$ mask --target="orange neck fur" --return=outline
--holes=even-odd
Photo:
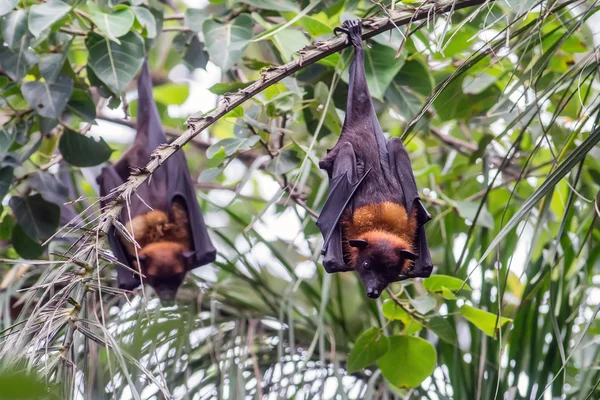
[[[395,203],[389,202],[380,203],[364,206],[356,210],[352,216],[347,215],[342,218],[343,239],[344,253],[350,266],[354,267],[358,255],[359,249],[349,246],[348,239],[361,239],[373,244],[380,242],[386,242],[392,247],[398,249],[405,249],[413,252],[416,233],[416,219],[414,215],[408,216],[405,208]],[[411,260],[406,260],[403,268],[407,268]]]

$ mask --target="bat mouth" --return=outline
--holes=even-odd
[[[368,297],[372,299],[376,299],[380,297],[381,293],[382,292],[378,289],[374,288],[368,288],[366,293]]]

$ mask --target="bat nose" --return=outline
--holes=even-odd
[[[378,289],[372,288],[368,288],[367,291],[367,296],[370,298],[376,299],[377,298],[380,296],[380,292]]]

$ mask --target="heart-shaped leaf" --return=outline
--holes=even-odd
[[[203,43],[199,41],[197,35],[194,35],[190,43],[187,47],[183,58],[184,62],[191,68],[195,69],[196,68],[206,69],[207,62],[209,61],[209,56],[205,48]]]
[[[55,83],[50,83],[43,81],[39,81],[27,82],[23,84],[21,89],[23,96],[27,101],[40,116],[48,118],[58,118],[67,104],[73,90],[73,83],[72,79],[66,76],[60,76]]]
[[[131,8],[134,12],[136,18],[140,25],[146,29],[146,37],[151,39],[157,37],[157,23],[156,19],[152,13],[146,7],[135,6]]]
[[[64,119],[69,120],[74,116],[86,122],[91,123],[96,119],[96,107],[90,95],[86,91],[79,89],[74,89],[74,90],[66,106],[65,112],[63,116]]]
[[[27,11],[23,10],[16,10],[2,18],[2,34],[5,41],[9,48],[15,50],[20,48],[22,42],[28,43],[31,37],[27,28]],[[23,47],[26,48],[26,43]],[[0,0],[1,4],[3,0]]]
[[[68,129],[63,132],[59,142],[59,149],[65,161],[72,165],[80,167],[90,167],[98,165],[108,160],[112,152],[112,150],[102,137],[99,141],[90,138]]]
[[[45,200],[59,205],[64,204],[67,200],[68,192],[68,188],[53,175],[46,172],[38,171],[28,181],[29,186],[40,194]]]
[[[71,10],[71,6],[59,0],[53,0],[48,2],[31,6],[28,17],[28,27],[30,32],[36,37],[37,37],[45,30],[49,28],[65,16]]]
[[[210,18],[209,14],[203,9],[188,8],[185,13],[184,25],[188,27],[195,32],[201,32],[204,22]]]
[[[132,81],[140,68],[143,62],[145,54],[145,47],[142,39],[136,32],[130,32],[120,38],[120,44],[117,43],[97,34],[90,33],[86,42],[89,53],[89,57],[88,64],[99,79],[107,85],[109,89],[118,95]]]
[[[393,385],[400,388],[414,388],[418,386],[428,377],[432,374],[435,368],[437,357],[435,348],[428,342],[420,337],[410,336],[391,336],[389,339],[389,349],[384,356],[379,359],[377,363],[384,377]]]
[[[134,13],[126,6],[118,6],[114,8],[110,14],[104,13],[92,2],[88,1],[87,5],[88,5],[92,19],[95,24],[106,37],[118,43],[117,38],[126,35],[130,30],[133,25],[135,18]]]
[[[51,54],[46,54],[40,57],[38,66],[40,71],[41,76],[49,83],[55,82],[58,78],[65,61],[68,51],[65,50],[64,52]]]
[[[203,31],[206,45],[212,61],[218,66],[227,72],[242,56],[248,44],[252,38],[252,30],[253,22],[251,17],[245,14],[238,17],[229,23],[223,24],[214,20],[205,20],[203,27]]]
[[[37,61],[37,56],[34,51],[27,48],[27,43],[23,42],[22,41],[20,50],[12,50],[8,48],[0,48],[0,68],[14,81],[20,81],[28,73],[30,69]]]
[[[58,205],[47,201],[39,194],[24,197],[13,196],[10,200],[9,204],[13,210],[15,217],[24,231],[30,238],[40,241],[45,240],[54,234],[58,228],[60,217],[60,209]]]
[[[435,297],[428,295],[424,295],[411,299],[411,303],[416,310],[418,312],[422,314],[426,314],[434,309],[437,303]]]
[[[25,259],[36,259],[40,257],[43,253],[45,249],[45,246],[41,246],[38,242],[30,237],[19,224],[15,224],[12,230],[12,235],[11,239],[13,247],[20,256]]]
[[[358,338],[348,357],[347,368],[349,374],[353,373],[366,367],[375,362],[387,352],[389,347],[389,342],[387,338],[379,328],[372,327],[362,333]]]
[[[497,315],[489,312],[466,305],[463,305],[460,310],[461,314],[470,322],[487,335],[494,338],[496,337],[498,329],[508,322],[512,322],[512,319],[504,317],[497,318]]]
[[[0,0],[0,16],[6,15],[7,14],[14,9],[18,2],[18,0]]]

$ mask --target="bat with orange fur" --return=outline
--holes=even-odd
[[[216,253],[207,231],[184,154],[179,150],[153,173],[152,177],[139,188],[122,211],[120,221],[126,228],[128,235],[124,235],[112,227],[108,236],[111,247],[118,261],[131,269],[116,264],[118,283],[121,288],[132,289],[141,284],[140,275],[130,270],[142,272],[144,282],[154,288],[163,302],[173,300],[188,271],[214,261]],[[152,85],[147,63],[144,63],[138,82],[138,102],[137,135],[131,147],[116,164],[104,168],[97,179],[102,197],[101,207],[111,199],[112,190],[125,182],[134,168],[142,168],[149,162],[152,151],[167,141],[152,93]],[[138,249],[126,236],[133,237],[138,245]]]
[[[326,170],[330,179],[328,197],[317,223],[324,238],[322,253],[324,257],[323,264],[328,273],[356,270],[362,280],[369,298],[378,298],[389,283],[415,277],[429,277],[433,268],[426,237],[424,224],[432,218],[424,207],[419,197],[409,157],[399,138],[385,139],[372,104],[364,69],[364,51],[362,43],[362,25],[360,20],[344,21],[343,28],[335,29],[346,34],[354,48],[354,56],[349,73],[349,88],[345,120],[339,140],[336,144],[320,162],[320,168]]]

